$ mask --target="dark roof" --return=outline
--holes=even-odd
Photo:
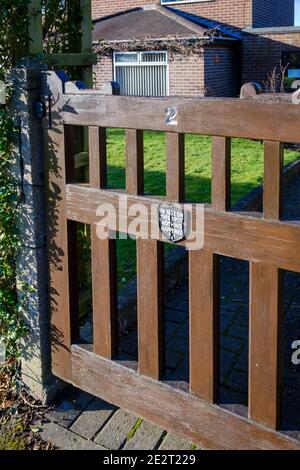
[[[205,24],[201,24],[201,17],[195,17],[200,21],[181,15],[181,11],[156,5],[147,5],[143,7],[136,8],[98,19],[94,21],[93,38],[93,42],[97,42],[100,40],[113,41],[117,41],[139,39],[162,39],[172,37],[184,38],[193,37],[202,37],[211,27]],[[234,39],[230,38],[228,32],[224,32],[225,38]]]
[[[180,16],[192,22],[208,29],[216,29],[221,32],[225,36],[229,36],[233,38],[240,39],[242,38],[242,34],[236,29],[231,28],[230,26],[208,18],[201,17],[197,15],[181,10],[179,10],[169,7],[168,10],[175,12]]]

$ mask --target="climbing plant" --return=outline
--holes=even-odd
[[[18,355],[20,339],[26,332],[26,327],[20,313],[21,306],[18,300],[16,285],[16,258],[20,244],[16,227],[16,211],[19,193],[11,171],[13,155],[13,144],[16,137],[9,109],[11,95],[13,91],[9,79],[9,71],[26,52],[27,44],[27,1],[21,0],[2,0],[0,6],[0,27],[2,39],[0,43],[0,81],[6,84],[6,104],[0,104],[0,336],[5,343],[7,359],[11,359]]]
[[[17,286],[16,267],[16,260],[21,244],[18,236],[17,225],[18,210],[21,210],[20,191],[12,173],[13,153],[14,144],[18,138],[17,132],[14,128],[10,113],[11,98],[14,92],[12,82],[9,77],[12,69],[20,60],[28,55],[29,46],[28,27],[29,17],[28,8],[29,0],[0,0],[0,29],[1,33],[0,50],[0,88],[4,82],[6,86],[6,98],[5,103],[0,104],[0,340],[5,343],[7,363],[16,364],[15,360],[20,352],[20,341],[26,333],[27,329],[22,317],[22,305],[17,294],[17,288],[27,291],[31,286]],[[81,34],[80,27],[81,17],[80,0],[41,0],[41,9],[43,25],[44,53],[74,52],[77,50]],[[42,60],[42,56],[40,53],[35,59]]]

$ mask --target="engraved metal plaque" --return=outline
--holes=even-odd
[[[181,209],[171,204],[159,204],[159,226],[160,230],[165,237],[169,240],[173,242],[179,242],[185,238],[185,230],[184,211]]]

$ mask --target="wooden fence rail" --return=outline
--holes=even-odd
[[[300,272],[300,224],[294,221],[281,221],[283,142],[299,142],[300,107],[292,104],[265,103],[234,99],[141,98],[105,96],[86,90],[75,93],[63,93],[63,87],[56,75],[48,71],[46,79],[51,101],[51,128],[45,131],[48,139],[49,163],[50,262],[53,340],[52,356],[53,370],[56,375],[86,390],[179,433],[206,448],[245,449],[300,449],[300,442],[276,430],[280,425],[281,387],[281,269]],[[138,369],[126,367],[116,359],[118,337],[117,320],[115,240],[99,240],[96,235],[97,208],[100,203],[111,203],[117,211],[117,227],[120,220],[130,222],[131,218],[118,204],[120,194],[126,195],[129,208],[137,202],[149,208],[163,199],[144,194],[143,131],[148,129],[166,131],[167,138],[166,202],[185,204],[184,175],[184,133],[208,134],[212,136],[212,204],[205,206],[204,249],[189,252],[190,316],[190,393],[186,393],[164,383],[161,379],[163,363],[163,245],[161,236],[137,240]],[[223,255],[250,261],[249,419],[242,417],[217,406],[219,347],[219,259]],[[264,140],[264,206],[262,214],[230,213],[230,165],[232,136]],[[92,226],[92,252],[94,339],[93,345],[78,344],[76,310],[72,297],[76,283],[76,267],[72,259],[76,255],[72,225],[76,221]],[[107,189],[106,132],[107,127],[126,128],[126,191]],[[90,184],[77,184],[72,181],[72,159],[69,154],[71,135],[67,128],[74,125],[89,126],[89,156]],[[170,125],[166,118],[166,109],[171,107],[177,111],[176,124]],[[186,247],[187,241],[183,240],[178,243]],[[198,209],[193,207],[193,218]]]

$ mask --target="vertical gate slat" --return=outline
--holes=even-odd
[[[211,402],[215,402],[217,398],[218,383],[219,341],[219,280],[218,257],[209,251],[189,251],[189,276],[190,280],[189,285],[190,311],[190,387],[191,393]]]
[[[139,372],[158,380],[161,376],[163,368],[163,318],[164,296],[163,281],[164,283],[163,266],[163,244],[155,240],[147,239],[137,239],[137,276],[138,298],[138,344],[139,366]]]
[[[48,214],[49,264],[49,293],[51,309],[51,347],[52,373],[67,381],[72,380],[71,359],[71,353],[72,333],[76,332],[70,311],[69,282],[69,261],[68,246],[69,242],[74,243],[71,239],[72,228],[68,235],[68,226],[66,214],[66,182],[73,179],[71,160],[72,149],[70,136],[71,128],[63,125],[60,112],[62,105],[61,99],[63,95],[62,82],[53,72],[45,72],[45,86],[51,97],[51,126],[45,133],[45,151],[47,156],[48,186],[47,210]],[[67,144],[64,138],[67,137]]]
[[[93,334],[94,352],[104,357],[112,358],[117,354],[118,340],[118,323],[117,300],[117,280],[116,257],[116,240],[108,238],[104,240],[97,238],[97,227],[92,225],[91,232],[92,283],[93,309]],[[107,186],[107,161],[106,132],[106,128],[89,127],[89,157],[90,179],[90,187],[101,188]]]
[[[90,185],[91,187],[104,188],[107,186],[107,156],[106,133],[106,128],[101,127],[97,127],[91,126],[89,129],[89,173]]]
[[[249,417],[255,421],[275,429],[279,426],[280,414],[281,359],[281,271],[276,267],[256,262],[250,263],[250,339],[249,356],[250,360],[249,367]]]
[[[91,232],[92,258],[93,302],[93,334],[94,352],[104,357],[111,359],[117,354],[118,342],[118,323],[117,300],[117,281],[116,258],[116,245],[114,239],[109,239],[101,240],[97,238],[96,231],[96,227],[92,225]]]
[[[185,141],[185,135],[177,133],[172,133],[168,132],[170,133],[166,133],[167,151],[167,160],[166,183],[166,188],[167,200],[171,202],[183,202],[185,197],[185,186],[184,163]]]
[[[271,141],[264,141],[264,179],[263,202],[263,207],[264,217],[270,219],[280,219],[282,211],[282,180],[283,170],[284,148],[282,143]]]
[[[142,194],[144,191],[144,162],[143,139],[143,131],[130,129],[125,132],[126,138],[126,189],[127,193],[132,194]]]
[[[231,163],[231,138],[214,136],[212,138],[212,195],[211,199],[213,208],[220,211],[227,211],[230,207],[230,201]]]

